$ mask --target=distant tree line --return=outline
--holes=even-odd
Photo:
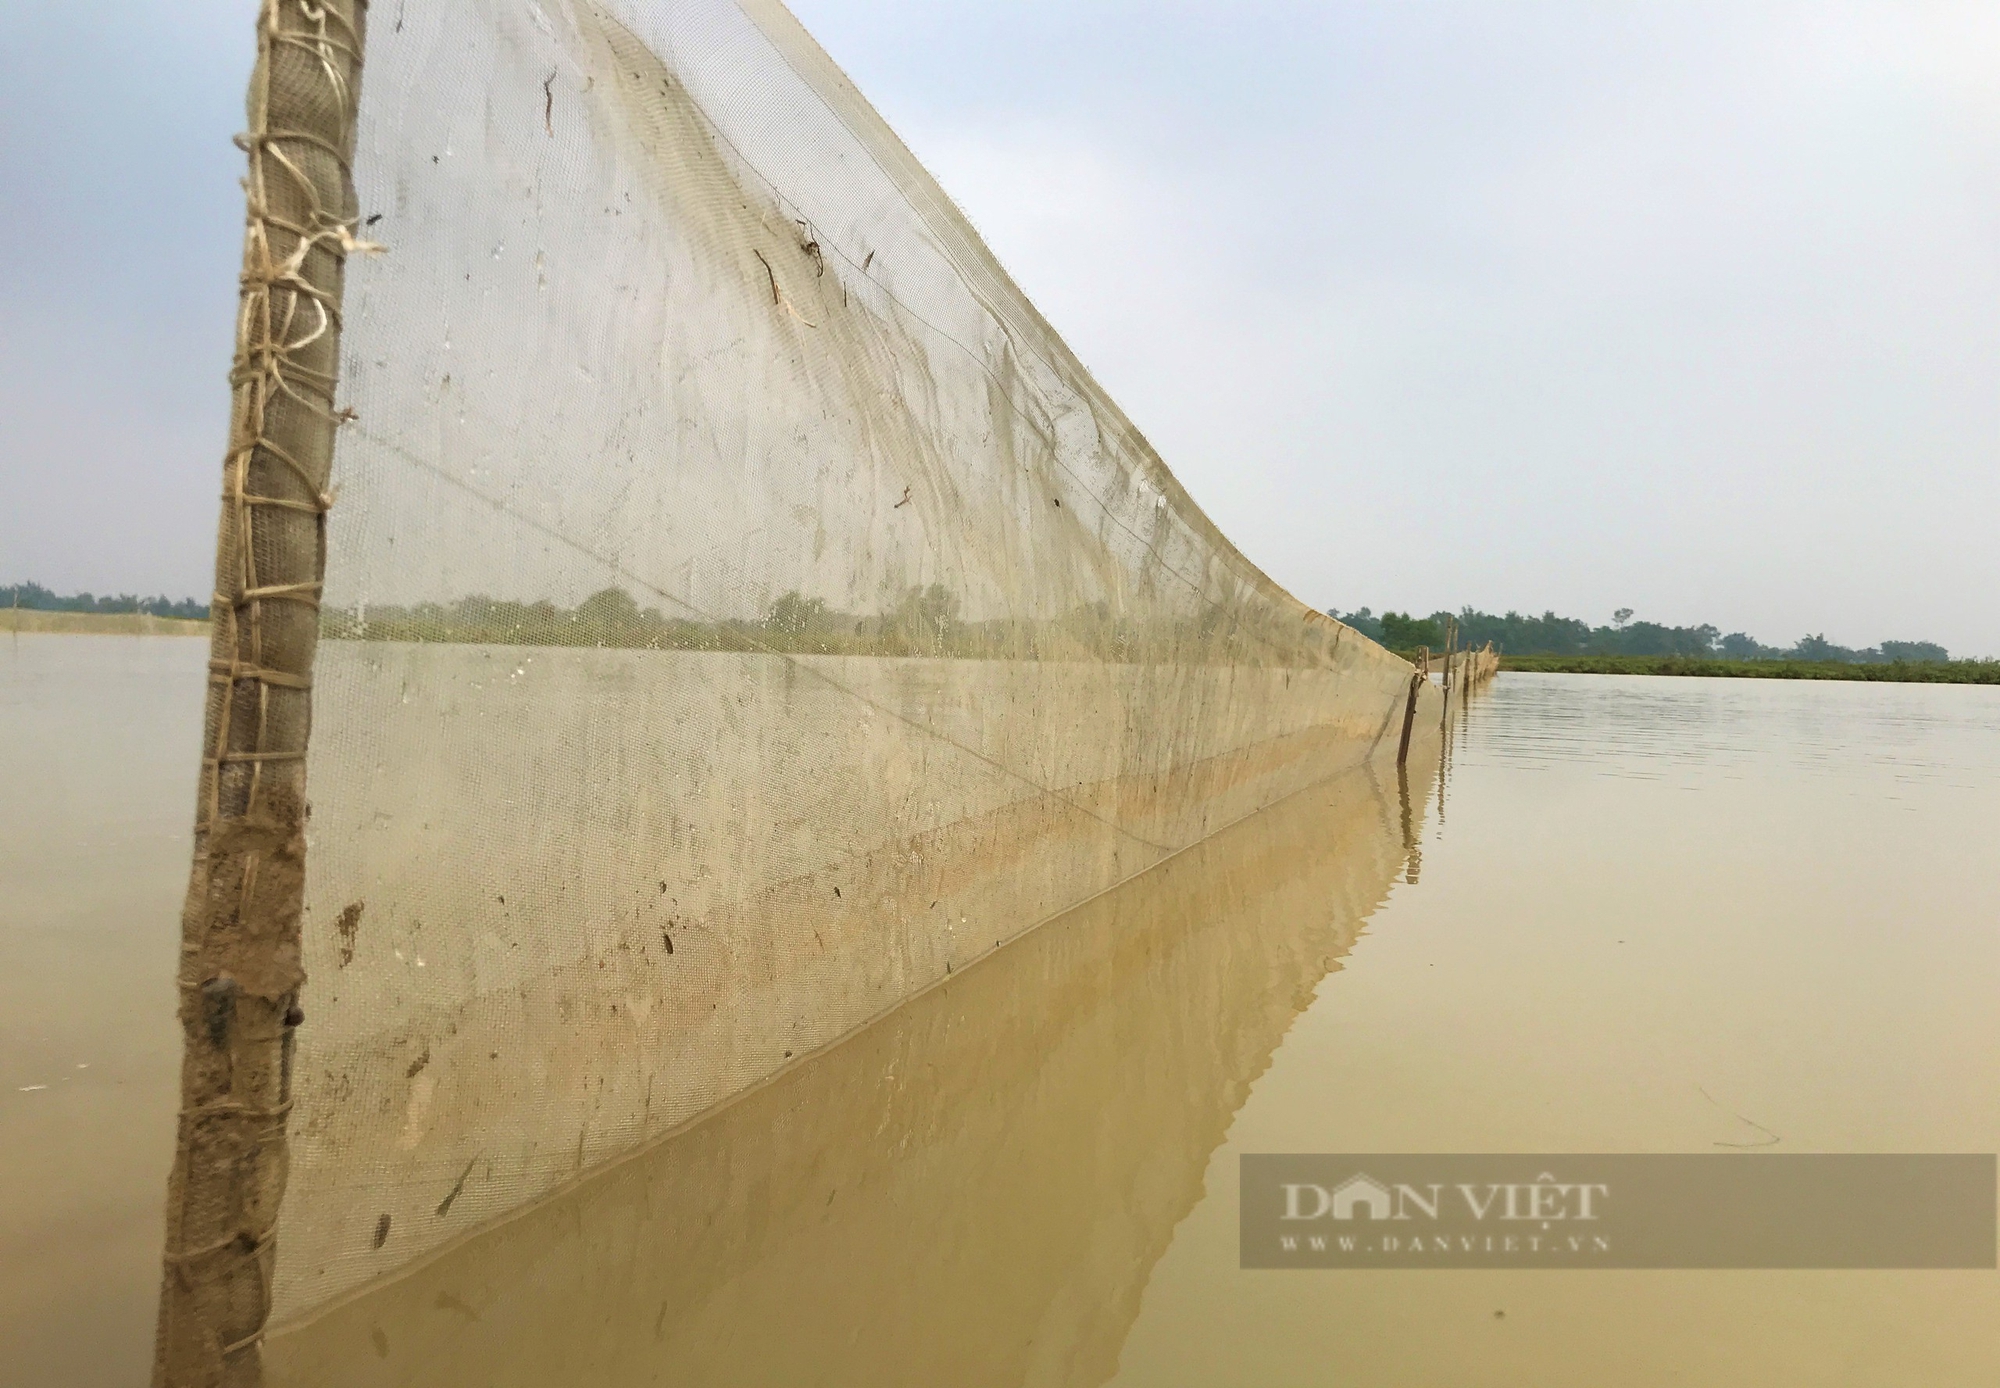
[[[1949,660],[1946,647],[1926,641],[1887,641],[1858,651],[1829,642],[1823,634],[1805,636],[1788,648],[1766,646],[1744,632],[1723,633],[1713,625],[1675,627],[1647,621],[1634,621],[1631,609],[1619,609],[1610,625],[1597,625],[1547,612],[1537,617],[1510,611],[1500,616],[1467,606],[1456,614],[1440,611],[1425,617],[1392,611],[1375,614],[1366,606],[1352,613],[1331,612],[1337,619],[1393,650],[1442,649],[1447,619],[1457,618],[1460,646],[1479,647],[1490,641],[1504,654],[1566,656],[1720,657],[1737,660],[1800,661],[1824,663],[1929,663]]]
[[[400,638],[677,647],[697,649],[776,649],[823,653],[984,654],[994,646],[1024,646],[1023,654],[1050,643],[1047,627],[1033,634],[1007,623],[961,623],[956,595],[935,585],[910,589],[890,612],[867,618],[831,610],[823,600],[787,592],[761,620],[711,623],[670,619],[611,588],[568,610],[549,602],[516,603],[475,596],[452,603],[329,615],[329,635]],[[1392,650],[1443,649],[1446,620],[1456,617],[1460,646],[1491,644],[1513,655],[1671,657],[1854,664],[1945,662],[1947,649],[1934,642],[1886,640],[1862,650],[1840,646],[1821,634],[1805,635],[1789,647],[1767,646],[1743,632],[1722,633],[1715,625],[1673,626],[1634,619],[1631,609],[1620,609],[1606,626],[1555,615],[1492,614],[1467,606],[1455,614],[1329,610],[1331,616]],[[89,613],[140,613],[203,621],[211,615],[206,600],[135,595],[58,594],[32,580],[0,588],[0,608]],[[1082,611],[1057,624],[1068,644],[1119,647],[1117,655],[1131,659],[1140,647],[1214,640],[1214,633],[1183,630],[1139,632],[1106,615]]]
[[[1053,660],[1093,660],[1144,663],[1314,666],[1330,661],[1340,634],[1331,623],[1316,623],[1307,631],[1291,616],[1271,617],[1247,606],[1230,612],[1216,605],[1188,617],[1122,613],[1105,601],[1089,602],[1052,618],[965,619],[959,596],[942,584],[908,586],[876,613],[845,612],[797,591],[782,593],[757,618],[695,619],[644,606],[619,587],[604,588],[568,608],[546,599],[524,602],[475,595],[443,602],[322,609],[322,633],[332,639],[632,648],[806,654]]]
[[[162,595],[147,597],[131,594],[97,596],[85,591],[64,597],[34,582],[28,581],[16,585],[0,587],[0,608],[18,608],[42,611],[97,613],[146,613],[159,616],[204,621],[210,616],[208,601],[189,598],[175,600]]]
[[[473,595],[446,603],[427,602],[408,606],[373,604],[348,610],[330,609],[323,614],[323,632],[334,639],[356,639],[736,651],[776,650],[832,654],[888,649],[897,654],[950,654],[967,636],[966,624],[957,621],[958,598],[940,585],[911,588],[891,612],[879,617],[861,618],[832,610],[825,601],[790,591],[775,601],[762,619],[709,621],[664,614],[656,607],[642,607],[630,594],[614,586],[595,593],[569,608],[546,599],[523,602]]]

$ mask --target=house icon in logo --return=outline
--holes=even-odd
[[[1353,1220],[1357,1206],[1365,1206],[1370,1220],[1386,1220],[1393,1217],[1394,1205],[1392,1193],[1388,1188],[1365,1173],[1357,1173],[1334,1188],[1331,1203],[1331,1217],[1340,1220]]]

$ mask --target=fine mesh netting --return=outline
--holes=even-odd
[[[347,265],[339,431],[312,708],[303,959],[273,1317],[296,1317],[681,1125],[1017,935],[1230,823],[1374,754],[1393,756],[1412,689],[1409,666],[1284,593],[1219,535],[877,115],[775,0],[434,0],[376,7],[367,36],[354,169],[362,235],[388,251]]]

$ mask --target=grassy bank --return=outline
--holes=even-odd
[[[113,635],[151,635],[206,636],[210,630],[208,622],[156,616],[143,613],[93,613],[0,607],[0,632]]]
[[[1991,684],[2000,684],[2000,661],[1956,661],[1913,663],[1848,663],[1783,660],[1739,660],[1687,657],[1504,655],[1501,670],[1562,673],[1689,676],[1699,677]]]

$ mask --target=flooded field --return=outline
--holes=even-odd
[[[1113,1381],[1121,1385],[1325,1384],[1548,1386],[1980,1385],[2000,1382],[2000,1277],[1993,1272],[1655,1271],[1238,1272],[1236,1159],[1249,1152],[1723,1152],[1994,1152],[2000,1136],[2000,851],[2000,699],[1993,690],[1504,674],[1456,739],[1441,822],[1428,827],[1420,883],[1398,888],[1292,1028],[1204,1172],[1203,1197],[1155,1268]]]
[[[1989,1385],[2000,1380],[2000,1275],[1990,1272],[1244,1272],[1237,1267],[1237,1160],[1254,1152],[1985,1151],[2000,1149],[2000,854],[2000,692],[1976,688],[1504,675],[1455,722],[1448,758],[1421,742],[1406,784],[1377,762],[1306,789],[1073,911],[643,1153],[273,1336],[271,1380],[288,1385],[846,1384]],[[177,1061],[171,985],[205,644],[194,640],[23,636],[0,653],[0,1353],[9,1383],[126,1384],[145,1376]]]

